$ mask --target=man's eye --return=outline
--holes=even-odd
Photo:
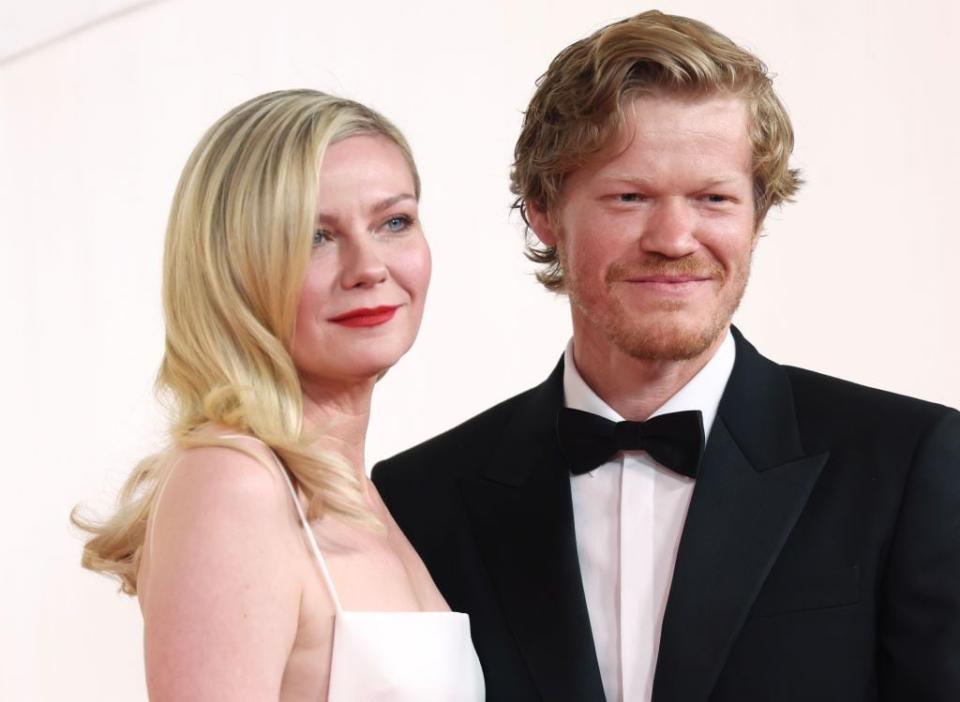
[[[633,192],[631,193],[622,193],[618,195],[619,201],[624,202],[642,202],[645,198],[643,194]]]
[[[389,232],[401,232],[412,226],[412,218],[405,215],[400,215],[389,218],[383,225]]]
[[[319,229],[315,231],[313,238],[313,247],[315,248],[324,244],[332,240],[333,238],[332,234],[328,230]]]
[[[706,200],[711,203],[721,203],[728,202],[729,200],[728,196],[717,194],[709,194],[705,196]]]

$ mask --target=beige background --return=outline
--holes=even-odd
[[[2,418],[5,478],[0,496],[0,698],[7,700],[144,700],[139,613],[108,581],[78,569],[80,541],[67,525],[67,511],[79,500],[104,508],[133,461],[161,441],[162,416],[150,392],[160,354],[159,267],[165,214],[179,170],[202,131],[230,106],[268,89],[310,86],[356,98],[382,110],[408,133],[425,183],[422,213],[434,253],[435,274],[423,331],[414,351],[383,381],[375,399],[368,454],[375,461],[435,433],[544,378],[570,334],[565,304],[538,288],[520,251],[520,225],[508,215],[507,172],[520,119],[536,78],[557,51],[583,34],[645,7],[621,0],[444,2],[245,2],[166,0],[154,3],[5,0],[0,19],[0,310],[4,324]],[[956,88],[959,3],[931,0],[822,3],[694,0],[662,3],[661,8],[702,18],[760,54],[772,69],[799,134],[795,160],[809,181],[798,202],[770,216],[738,324],[761,351],[776,359],[952,405],[960,405],[958,179],[960,110]]]

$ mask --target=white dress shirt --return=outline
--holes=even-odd
[[[617,453],[611,460],[588,473],[571,477],[571,484],[577,547],[590,622],[607,702],[648,702],[651,697],[663,618],[682,531],[696,481],[665,468],[641,450]],[[687,410],[699,410],[703,413],[704,433],[708,436],[735,359],[735,346],[729,331],[720,348],[699,373],[650,416]],[[624,419],[591,390],[575,367],[572,340],[566,348],[563,381],[566,406],[619,422]]]

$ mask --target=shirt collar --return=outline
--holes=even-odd
[[[698,410],[702,413],[705,436],[709,436],[724,389],[732,371],[736,354],[735,343],[728,329],[725,333],[725,338],[716,352],[703,368],[683,387],[650,415],[652,416],[688,410]],[[616,422],[623,421],[622,417],[592,390],[579,373],[574,362],[572,338],[565,349],[563,386],[566,407],[592,413]]]

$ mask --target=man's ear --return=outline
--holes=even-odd
[[[558,236],[553,221],[549,214],[534,203],[530,201],[525,201],[527,221],[537,238],[546,246],[551,247],[557,246]]]
[[[760,239],[763,235],[763,219],[761,222],[756,225],[752,240],[751,247],[751,252],[755,251]]]

